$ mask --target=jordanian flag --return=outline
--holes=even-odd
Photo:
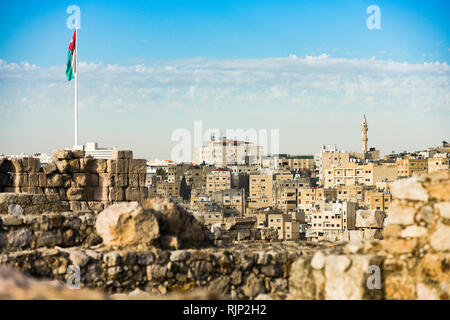
[[[66,74],[68,81],[74,79],[77,70],[75,55],[76,57],[76,28],[71,41],[68,49],[68,53],[66,70]]]

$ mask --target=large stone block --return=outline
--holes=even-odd
[[[129,187],[125,189],[125,200],[130,201],[142,201],[144,198],[144,194],[140,187]]]
[[[333,300],[359,300],[363,299],[365,290],[365,285],[364,281],[372,256],[368,255],[330,255],[326,257],[325,266],[325,275],[326,279],[325,288],[325,298]]]
[[[88,185],[87,178],[87,174],[83,173],[74,173],[73,175],[73,179],[75,182],[76,186],[81,187],[87,186]]]
[[[399,199],[406,199],[426,202],[428,199],[428,193],[426,189],[422,185],[421,178],[417,177],[413,177],[411,178],[398,180],[390,184],[390,191],[393,197]]]
[[[127,187],[128,185],[128,175],[126,174],[122,174],[118,173],[114,175],[114,186],[121,187]]]
[[[72,159],[68,161],[69,163],[69,171],[73,173],[77,173],[80,172],[80,159]]]
[[[56,187],[61,187],[63,186],[63,182],[62,175],[57,173],[52,174],[47,176],[47,187],[51,188]]]
[[[59,160],[67,160],[72,158],[72,152],[69,150],[53,150],[53,158]]]
[[[23,165],[24,167],[24,171],[29,173],[31,172],[35,172],[33,173],[39,172],[40,168],[40,161],[38,158],[28,157],[24,157],[26,158],[22,158]]]
[[[41,172],[42,173],[38,173],[38,177],[39,187],[43,187],[43,188],[47,187],[47,176],[46,174]]]
[[[26,173],[15,173],[13,177],[13,186],[16,187],[24,187],[28,186],[28,174]]]
[[[14,158],[10,160],[14,168],[14,171],[18,173],[24,172],[24,167],[23,162],[21,158]]]
[[[87,176],[87,184],[88,186],[97,187],[99,184],[99,175],[96,173],[88,173]]]
[[[404,205],[398,200],[394,200],[390,206],[387,212],[386,224],[412,225],[414,222],[414,218],[416,211],[415,207]]]
[[[44,188],[43,190],[45,195],[46,195],[48,201],[50,202],[59,201],[60,199],[60,195],[58,191],[58,188]]]
[[[85,200],[85,192],[84,188],[80,187],[71,187],[67,190],[66,195],[68,200]]]
[[[33,173],[33,172],[28,174],[28,186],[31,187],[40,187],[39,178],[39,173]]]
[[[120,246],[139,245],[150,246],[160,235],[158,221],[153,213],[146,211],[136,202],[124,202],[110,206],[100,213],[96,221],[96,228],[97,232],[103,240],[104,245],[116,245]]]
[[[15,204],[16,202],[16,200],[18,196],[16,193],[12,193],[6,192],[4,193],[0,193],[0,204],[8,204],[6,205]]]
[[[128,185],[131,187],[139,187],[139,174],[134,173],[130,173],[129,175],[128,173]]]
[[[146,165],[147,161],[144,159],[133,159],[129,161],[129,172],[132,173],[137,173],[146,174],[147,170],[147,166]]]
[[[78,158],[78,159],[86,157],[85,156],[86,152],[82,150],[73,150],[71,152],[72,154],[72,158]]]
[[[133,157],[133,152],[130,150],[120,150],[114,149],[112,153],[112,158],[115,159],[132,159]]]
[[[107,172],[107,160],[105,159],[92,159],[93,161],[91,167],[91,173],[103,173]]]
[[[92,187],[93,194],[93,198],[87,200],[101,201],[105,201],[109,200],[109,189],[106,187]]]
[[[439,223],[437,226],[435,231],[431,234],[430,238],[430,242],[431,246],[434,250],[441,251],[450,251],[450,226]]]
[[[69,172],[69,164],[68,160],[62,159],[64,160],[55,160],[54,162],[57,168],[60,173],[65,173]]]
[[[50,174],[58,170],[58,169],[56,165],[52,160],[51,162],[49,162],[45,165],[43,166],[43,170],[45,174]]]
[[[124,191],[122,188],[118,187],[110,187],[109,190],[109,200],[112,201],[123,201],[124,199]]]
[[[375,210],[357,210],[356,213],[356,219],[355,226],[358,228],[382,228],[383,226],[385,214],[383,211]]]
[[[110,173],[99,173],[98,176],[99,176],[99,180],[98,185],[101,187],[109,187],[114,186],[114,175]]]

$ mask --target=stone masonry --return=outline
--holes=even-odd
[[[10,205],[17,204],[25,211],[33,212],[37,214],[47,211],[60,212],[69,210],[73,211],[90,210],[98,212],[112,203],[120,201],[141,201],[148,195],[145,187],[146,169],[146,159],[133,159],[132,151],[115,150],[112,159],[97,159],[86,157],[84,151],[76,150],[54,150],[53,155],[53,160],[44,166],[40,166],[39,158],[0,158],[0,192],[15,193],[16,197],[11,196],[8,202],[8,207],[0,206],[0,214],[4,214],[11,210]],[[34,196],[31,200],[22,194],[29,194]],[[39,198],[33,195],[42,195],[46,197]]]
[[[128,293],[137,289],[154,294],[164,294],[201,288],[235,299],[450,299],[450,171],[441,170],[422,178],[403,179],[390,184],[394,201],[387,213],[382,240],[340,242],[333,244],[326,242],[316,244],[303,242],[237,242],[228,247],[218,248],[208,244],[201,228],[184,226],[194,221],[167,198],[148,198],[141,206],[130,203],[122,214],[116,213],[117,219],[108,220],[114,227],[111,232],[119,236],[109,244],[96,238],[97,233],[92,229],[96,215],[88,216],[68,214],[44,214],[45,218],[30,221],[27,215],[19,214],[17,208],[8,206],[9,214],[2,215],[1,233],[6,239],[7,247],[16,242],[16,247],[3,249],[0,255],[0,264],[8,265],[38,278],[55,279],[64,283],[70,276],[66,269],[71,265],[79,266],[81,273],[81,288],[98,288],[109,293]],[[74,230],[73,244],[66,242],[48,243],[44,246],[36,245],[43,230],[53,232]],[[158,222],[147,225],[154,230],[152,239],[138,237],[139,226],[128,219],[144,221],[155,218]],[[170,235],[175,241],[173,246],[163,246],[162,242],[154,243],[149,240],[162,238]],[[121,241],[129,242],[140,241],[140,246],[121,245]],[[14,232],[26,233],[28,229],[32,234],[28,236],[12,236]],[[51,222],[58,215],[62,216],[62,221]],[[195,247],[199,242],[207,244],[205,248]],[[185,245],[175,245],[180,238]],[[124,229],[118,228],[124,221]],[[120,210],[120,206],[109,210]],[[91,230],[85,233],[81,229]]]

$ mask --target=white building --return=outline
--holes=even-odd
[[[221,167],[233,164],[252,164],[259,163],[262,155],[263,150],[263,146],[254,146],[252,142],[250,142],[221,138],[217,140],[212,137],[207,146],[196,147],[194,151],[194,163],[200,164],[204,162],[207,164],[219,166]]]
[[[112,156],[113,150],[117,150],[117,147],[111,148],[99,148],[97,143],[95,142],[87,142],[85,146],[83,146],[83,150],[86,152],[86,156],[90,155],[91,156],[98,159],[108,159],[112,158]]]

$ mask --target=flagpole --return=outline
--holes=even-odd
[[[74,72],[75,80],[75,146],[78,146],[78,65],[77,61],[78,53],[78,38],[77,21],[75,21],[75,74]]]

